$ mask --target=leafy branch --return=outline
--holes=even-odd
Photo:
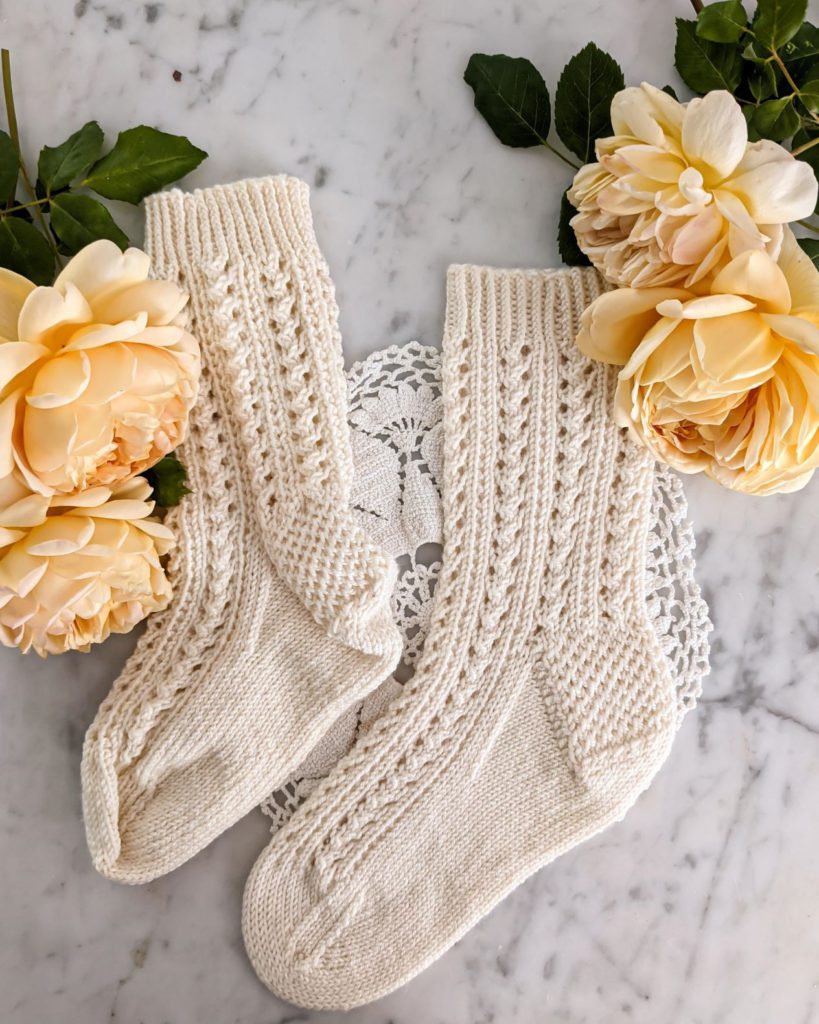
[[[616,60],[590,42],[567,63],[559,79],[555,95],[554,127],[562,145],[581,162],[576,162],[549,140],[552,124],[552,106],[550,93],[541,74],[529,60],[501,55],[472,54],[463,77],[473,91],[475,107],[483,116],[498,139],[505,145],[516,148],[544,147],[556,155],[575,172],[593,157],[595,140],[611,132],[610,107],[613,96],[624,87],[623,73]],[[575,212],[565,193],[561,203],[558,242],[561,256],[568,265],[588,265],[588,260],[579,249],[569,223]]]
[[[10,138],[16,154],[18,169],[26,191],[32,199],[36,201],[35,192],[27,172],[23,158],[15,107],[11,74],[11,64],[10,51],[4,47],[0,52],[0,61],[2,65],[2,75],[4,99]],[[41,210],[36,209],[35,214],[44,236],[47,240],[59,265],[60,258],[57,250]],[[14,188],[12,188],[9,204],[11,210],[21,209],[36,203],[12,205],[15,203]]]
[[[7,132],[0,130],[0,266],[16,271],[38,284],[50,284],[64,257],[73,255],[87,244],[101,238],[112,240],[124,250],[130,242],[105,204],[87,193],[136,205],[148,195],[190,173],[208,155],[184,137],[169,134],[145,125],[121,132],[112,148],[103,155],[104,133],[96,121],[87,122],[58,146],[43,146],[38,157],[36,178],[29,174],[22,151],[13,93],[10,52],[4,48],[0,53]],[[22,186],[23,198],[18,198],[17,187]]]
[[[0,130],[0,266],[21,274],[38,284],[49,285],[64,256],[70,256],[97,239],[108,238],[124,249],[130,243],[105,204],[78,189],[88,190],[106,198],[138,205],[146,196],[184,176],[200,164],[208,155],[185,139],[144,125],[120,133],[114,146],[103,156],[104,133],[96,121],[89,121],[56,147],[43,146],[38,157],[36,178],[33,182],[24,161],[14,100],[9,50],[0,50],[0,67],[8,132]],[[150,481],[159,508],[175,506],[188,491],[185,468],[173,453],[142,474]],[[17,188],[21,183],[25,199],[17,198]]]
[[[805,20],[808,0],[759,0],[750,22],[741,0],[721,0],[705,5],[702,0],[691,0],[697,19],[677,18],[674,63],[682,81],[700,97],[713,90],[726,90],[736,98],[747,121],[750,141],[769,139],[785,145],[795,158],[807,162],[819,178],[819,29]],[[551,140],[552,118],[551,97],[541,73],[528,59],[503,55],[472,54],[463,77],[473,91],[475,106],[502,144],[517,148],[542,146],[558,156],[562,162],[577,171],[579,165]],[[621,68],[611,56],[591,43],[568,61],[560,77],[555,95],[554,126],[562,146],[585,164],[595,159],[595,141],[612,133],[609,111],[612,98],[625,85]],[[558,228],[558,247],[562,258],[569,266],[589,263],[576,244],[570,221],[575,212],[564,192]],[[800,245],[819,263],[818,241],[800,239]],[[819,226],[808,219],[798,223],[808,231],[819,235]],[[675,96],[670,85],[664,90]]]

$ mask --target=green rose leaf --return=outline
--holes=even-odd
[[[774,58],[764,52],[752,41],[745,45],[742,51],[742,60],[758,64],[766,64]]]
[[[613,96],[625,87],[623,72],[617,62],[593,43],[589,43],[565,65],[559,80],[555,97],[555,127],[563,143],[585,163],[594,158],[594,143],[596,139],[612,134],[610,107]]]
[[[674,62],[677,70],[686,85],[698,94],[704,94],[712,90],[725,90],[734,93],[739,85],[742,74],[742,60],[737,46],[712,42],[698,36],[696,30],[697,22],[684,19],[676,19],[677,30]]]
[[[755,37],[760,44],[770,50],[777,50],[795,36],[803,23],[807,12],[807,0],[758,0],[757,7],[752,26]]]
[[[722,2],[712,3],[702,9],[698,16],[696,30],[697,35],[703,39],[719,43],[735,43],[740,39],[747,25],[747,15],[740,0],[722,0]]]
[[[803,250],[811,259],[815,267],[819,268],[819,238],[798,238],[797,242]]]
[[[800,97],[801,101],[810,112],[815,113],[819,112],[819,79],[815,79],[805,83],[800,88]]]
[[[463,78],[473,90],[475,105],[499,140],[505,145],[513,147],[529,147],[545,143],[551,124],[551,107],[549,94],[542,76],[526,58],[513,58],[503,55],[473,54],[470,58]]]
[[[55,147],[43,146],[38,161],[38,178],[48,193],[55,192],[68,186],[77,178],[85,174],[99,157],[103,145],[104,135],[98,123],[90,120],[61,144]]]
[[[0,222],[0,265],[26,277],[38,285],[49,285],[53,283],[54,265],[54,254],[45,237],[28,221],[20,217],[6,216]]]
[[[751,94],[758,103],[776,95],[777,87],[777,77],[776,72],[772,64],[767,64],[752,65],[748,70],[746,81]]]
[[[567,266],[591,266],[590,260],[579,248],[574,231],[569,222],[577,212],[569,200],[567,193],[564,193],[561,200],[558,234],[558,247],[561,258]]]
[[[120,200],[136,205],[148,195],[176,181],[196,168],[207,156],[206,152],[196,147],[185,137],[168,134],[151,127],[143,125],[121,132],[112,150],[94,165],[82,184],[106,198]]]
[[[99,239],[111,239],[123,250],[130,244],[128,238],[115,222],[109,211],[102,203],[88,196],[63,193],[52,198],[50,206],[51,226],[69,254],[73,255],[85,246]]]
[[[13,200],[18,178],[19,166],[19,160],[17,152],[11,139],[5,131],[0,130],[0,205],[5,204],[7,200]]]
[[[753,119],[757,108],[751,105],[746,105],[742,107],[742,112],[746,122],[748,133],[748,138],[749,142],[755,142],[760,141],[761,137],[759,133],[756,129],[753,123]]]
[[[672,97],[673,99],[678,100],[677,94],[673,87],[669,84],[664,85],[661,91]]]
[[[798,84],[809,68],[813,68],[819,60],[819,28],[809,22],[805,22],[791,40],[782,46],[779,54]]]
[[[153,497],[160,508],[169,508],[178,504],[185,495],[191,493],[186,483],[187,477],[185,468],[174,453],[170,453],[143,474],[153,488]]]
[[[800,127],[800,117],[794,106],[792,95],[780,98],[768,100],[756,108],[752,121],[753,125],[762,138],[766,138],[778,142],[791,137]]]

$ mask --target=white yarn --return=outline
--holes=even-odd
[[[435,586],[441,568],[443,440],[440,350],[414,342],[376,351],[348,371],[347,380],[354,473],[351,502],[362,528],[397,559],[399,572],[393,595],[393,612],[404,641],[403,658],[396,671],[382,686],[335,724],[330,734],[283,787],[270,795],[260,808],[271,819],[273,832],[281,828],[345,751],[414,672],[431,620]],[[695,706],[708,670],[710,619],[695,576],[695,539],[680,478],[671,469],[658,463],[654,473],[650,524],[646,547],[646,599],[650,617],[672,670],[680,719]]]
[[[99,872],[125,883],[145,882],[177,867],[246,813],[289,776],[340,715],[378,685],[398,661],[401,639],[389,613],[395,570],[392,559],[360,530],[349,504],[352,469],[341,344],[333,286],[313,230],[307,185],[284,175],[186,193],[175,190],[151,196],[146,205],[146,247],[157,275],[178,281],[190,293],[190,325],[202,349],[202,387],[182,453],[193,491],[169,516],[179,543],[167,569],[175,594],[169,609],[152,617],[131,658],[101,706],[86,736],[82,768],[84,817],[91,856]]]

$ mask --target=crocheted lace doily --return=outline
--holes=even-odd
[[[399,573],[393,597],[394,615],[404,638],[404,653],[396,672],[363,702],[344,715],[293,776],[261,806],[277,831],[412,675],[421,652],[428,627],[442,550],[441,482],[443,454],[441,376],[441,351],[413,342],[403,347],[393,346],[373,354],[348,372],[349,417],[355,473],[351,503],[364,529],[398,561]],[[708,665],[710,623],[706,606],[694,577],[694,534],[687,518],[687,505],[679,477],[666,467],[657,464],[654,480],[651,526],[646,549],[646,604],[675,681],[679,719],[695,706]]]

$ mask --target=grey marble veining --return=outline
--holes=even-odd
[[[699,536],[699,574],[715,619],[714,669],[698,712],[688,718],[663,773],[623,823],[567,855],[524,885],[433,967],[392,997],[347,1016],[302,1012],[277,1001],[258,983],[244,955],[238,922],[242,884],[266,836],[265,819],[253,814],[175,874],[141,889],[120,888],[96,876],[89,865],[80,818],[78,767],[83,732],[134,640],[118,637],[93,654],[41,661],[0,649],[0,1019],[5,1024],[274,1024],[352,1020],[366,1024],[819,1024],[819,609],[819,482],[795,496],[757,500],[732,495],[696,478],[685,485]],[[272,0],[120,2],[0,0],[0,38],[13,52],[19,118],[27,147],[56,142],[92,116],[110,133],[142,121],[187,134],[211,156],[187,182],[191,187],[279,170],[299,174],[312,184],[317,230],[337,283],[348,362],[387,344],[440,338],[445,266],[452,260],[510,265],[555,266],[555,212],[569,173],[545,153],[503,149],[474,113],[461,74],[471,51],[504,51],[534,58],[552,86],[564,59],[592,37],[620,59],[629,81],[671,79],[672,17],[690,15],[684,0],[659,5],[648,0],[503,3],[498,0]],[[123,221],[138,239],[139,219],[123,209]]]

